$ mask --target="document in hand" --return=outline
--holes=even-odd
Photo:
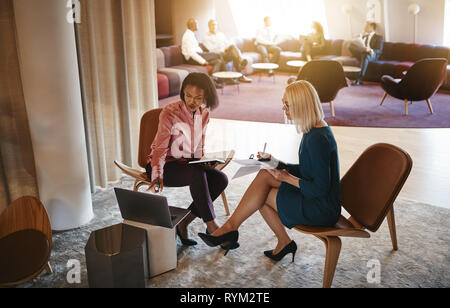
[[[276,159],[272,158],[272,159],[266,161],[262,160],[249,159],[245,160],[235,160],[233,161],[237,163],[243,165],[236,173],[233,177],[232,179],[236,179],[250,174],[258,172],[263,167],[281,170],[283,169],[287,169],[288,165],[285,163]]]
[[[247,159],[249,160],[235,160],[233,161],[237,163],[243,165],[236,173],[233,177],[232,180],[257,172],[263,167],[263,164],[257,160],[251,159]]]
[[[201,159],[203,160],[193,161],[192,161],[187,164],[206,164],[210,165],[219,164],[224,164],[225,162],[224,160],[216,159]]]
[[[218,164],[223,164],[226,162],[230,155],[232,151],[223,151],[219,152],[214,152],[206,154],[204,157],[199,160],[197,160],[189,162],[189,164],[202,164],[213,165],[217,163]]]

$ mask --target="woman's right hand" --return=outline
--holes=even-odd
[[[272,155],[268,154],[269,153],[258,152],[257,157],[258,160],[264,160],[268,161],[272,159]]]
[[[163,179],[161,178],[159,178],[159,190],[157,190],[158,186],[158,180],[156,179],[153,181],[151,183],[147,191],[150,191],[154,193],[161,193],[163,190],[164,185],[163,184]]]

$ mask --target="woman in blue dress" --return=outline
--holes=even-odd
[[[235,211],[228,221],[220,228],[211,234],[198,234],[210,246],[216,246],[227,243],[226,247],[238,248],[238,229],[245,220],[258,211],[275,234],[278,240],[277,247],[263,253],[272,260],[279,261],[286,255],[292,253],[293,262],[298,245],[287,234],[285,227],[291,229],[297,225],[314,226],[334,226],[340,217],[341,209],[341,197],[338,152],[334,136],[329,126],[324,120],[324,115],[319,97],[313,86],[308,81],[299,81],[289,85],[286,89],[283,98],[283,109],[287,118],[297,126],[297,131],[303,135],[299,151],[299,165],[289,164],[288,170],[262,169],[247,190]],[[258,157],[277,161],[271,155],[259,152]]]

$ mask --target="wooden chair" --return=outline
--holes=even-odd
[[[13,202],[1,215],[0,220],[0,287],[7,287],[17,285],[28,281],[36,277],[45,269],[49,275],[53,272],[49,262],[52,246],[52,235],[50,222],[46,210],[40,201],[33,197],[23,197]]]
[[[147,162],[148,155],[150,154],[151,146],[158,130],[159,118],[162,108],[151,110],[144,114],[141,120],[140,131],[138,161],[139,166],[145,169]],[[127,166],[117,161],[114,161],[117,167],[121,169],[126,174],[135,179],[134,187],[134,191],[138,191],[141,186],[148,186],[152,183],[148,178],[146,172]],[[217,169],[222,170],[230,163],[233,158],[235,152],[232,150],[226,159],[225,163],[216,167]],[[229,206],[226,197],[225,192],[222,192],[221,196],[224,204],[226,215],[230,216]]]
[[[370,234],[365,229],[376,232],[386,216],[387,218],[393,249],[398,250],[393,204],[409,175],[412,165],[411,157],[406,152],[399,148],[388,144],[377,144],[368,148],[358,159],[341,180],[342,206],[351,216],[348,220],[342,216],[334,227],[320,227],[296,226],[295,229],[303,233],[314,235],[324,243],[326,248],[326,254],[323,284],[324,289],[331,287],[341,247],[340,237],[370,238]]]

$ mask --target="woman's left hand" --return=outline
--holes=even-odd
[[[281,182],[288,182],[289,179],[291,175],[286,170],[268,169],[267,168],[268,173],[269,171],[275,179]]]

